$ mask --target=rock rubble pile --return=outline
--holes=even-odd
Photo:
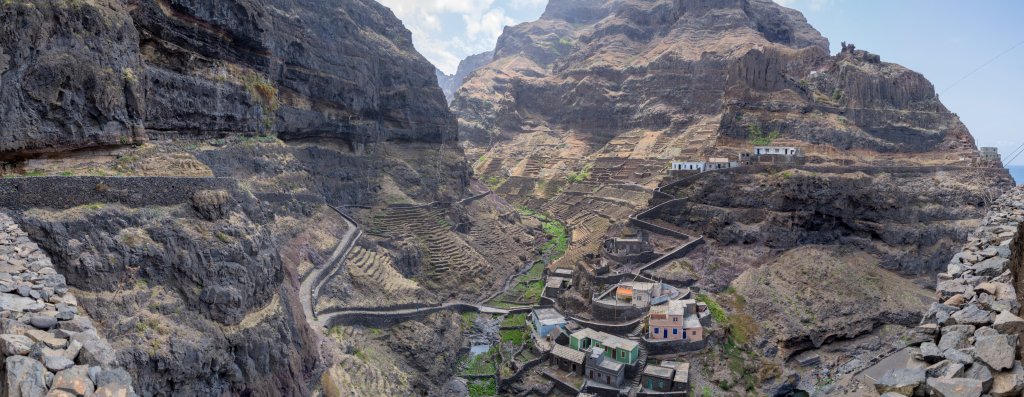
[[[51,396],[56,397],[88,396],[101,397],[134,397],[132,379],[128,372],[118,366],[114,350],[97,331],[85,313],[79,311],[76,298],[70,293],[64,277],[57,273],[50,259],[9,216],[0,213],[0,352],[3,358],[0,373],[0,396],[19,397]]]
[[[875,384],[876,390],[886,397],[912,396],[970,397],[987,396],[999,397],[1024,395],[1024,371],[1019,356],[1020,336],[1024,331],[1024,319],[1019,317],[1021,306],[1015,287],[1017,269],[1020,265],[1022,236],[1020,232],[1024,218],[1024,188],[1016,188],[998,199],[989,211],[979,228],[974,231],[961,252],[955,255],[947,267],[947,271],[938,275],[937,294],[940,302],[933,303],[920,324],[910,336],[911,344],[918,346],[912,355],[919,365],[890,371]]]

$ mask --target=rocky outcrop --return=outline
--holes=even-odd
[[[3,123],[0,129],[8,137],[0,150],[5,157],[25,157],[41,151],[52,152],[141,141],[146,132],[174,136],[192,136],[199,133],[275,133],[286,139],[324,137],[362,143],[387,141],[446,142],[455,140],[455,125],[436,86],[431,65],[413,49],[410,34],[389,10],[373,1],[357,0],[341,2],[255,1],[245,0],[182,2],[164,0],[138,3],[130,8],[118,1],[68,2],[54,0],[41,2],[7,2],[0,10],[3,29],[0,41]]]
[[[57,273],[50,259],[9,216],[0,213],[0,292],[0,355],[3,359],[0,384],[0,392],[9,396],[69,395],[74,396],[135,396],[131,377],[122,367],[109,343],[101,336],[84,310],[79,310],[78,300],[69,290],[64,277]]]
[[[25,208],[15,215],[31,237],[52,255],[56,269],[79,291],[77,298],[96,322],[97,334],[107,336],[113,348],[107,354],[127,369],[141,395],[212,395],[241,395],[257,390],[276,395],[306,395],[307,383],[316,364],[317,346],[307,328],[278,252],[278,239],[271,234],[267,218],[256,199],[229,183],[193,183],[192,194],[164,196],[178,202],[144,200],[145,183],[158,187],[174,179],[119,178],[82,185],[68,184],[58,195],[76,198],[50,201],[46,209],[24,200]],[[104,195],[114,191],[129,192],[138,200],[125,200],[129,205],[104,201]],[[82,205],[75,202],[92,196],[95,201]],[[60,180],[38,179],[33,186]],[[105,186],[106,191],[96,191],[96,186]],[[38,196],[25,195],[27,201]]]
[[[138,50],[138,35],[124,2],[111,0],[88,2],[48,1],[33,2],[6,2],[0,5],[0,127],[0,158],[19,158],[38,153],[97,146],[131,143],[145,137],[142,128],[145,112],[143,62]]]
[[[490,51],[483,53],[472,55],[460,61],[456,73],[452,75],[447,75],[439,69],[436,72],[439,84],[443,92],[448,103],[450,104],[454,98],[454,94],[462,85],[471,73],[491,62],[494,54]]]
[[[688,183],[668,189],[674,195],[689,199],[668,203],[645,215],[651,219],[658,219],[689,230],[696,230],[719,244],[730,246],[762,245],[773,249],[786,250],[809,244],[836,244],[867,251],[877,257],[882,267],[910,275],[934,274],[939,272],[949,256],[984,214],[987,205],[1012,185],[1005,171],[990,169],[955,168],[947,171],[920,167],[897,168],[849,167],[805,167],[791,168],[781,167],[750,167],[706,174]]]
[[[1024,329],[1024,322],[1021,318],[1020,282],[1021,260],[1021,242],[1024,236],[1024,189],[1016,188],[995,201],[980,226],[972,234],[961,252],[957,253],[949,263],[946,272],[939,275],[937,289],[940,300],[932,304],[911,340],[920,341],[917,357],[930,365],[926,380],[908,387],[907,394],[928,392],[934,395],[969,395],[1016,396],[1024,392],[1024,369],[1021,364],[1019,339]],[[881,392],[889,386],[880,384],[875,386]],[[932,369],[941,367],[950,367],[941,371]]]

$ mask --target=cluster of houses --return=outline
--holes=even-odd
[[[640,395],[677,396],[686,396],[689,390],[689,363],[667,361],[657,365],[646,363],[646,351],[643,347],[654,348],[656,344],[698,342],[704,339],[703,326],[700,320],[702,310],[706,312],[706,306],[691,299],[677,299],[650,306],[650,311],[643,324],[644,331],[640,337],[627,338],[580,326],[569,320],[553,308],[537,308],[530,313],[530,320],[537,345],[550,353],[550,366],[568,376],[583,380],[585,388],[604,390],[624,390],[627,386],[627,377],[639,380]],[[650,285],[640,285],[632,283],[631,297],[644,296],[643,300],[650,303],[649,295],[637,295],[638,287],[647,294],[657,288],[657,283],[641,283]]]
[[[788,146],[756,146],[749,152],[740,152],[735,161],[724,157],[711,157],[704,161],[678,161],[672,162],[670,170],[674,172],[703,172],[727,169],[748,165],[767,163],[777,163],[782,164],[801,163],[805,160],[803,152],[800,148]]]

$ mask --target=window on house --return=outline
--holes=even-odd
[[[677,335],[678,333],[678,329],[673,329],[673,335]]]
[[[654,328],[654,334],[658,334],[659,332],[659,328],[655,327],[657,328]]]

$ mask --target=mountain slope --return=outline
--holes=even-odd
[[[449,104],[453,101],[455,93],[461,86],[467,77],[473,72],[489,63],[493,57],[493,52],[489,51],[483,53],[472,55],[460,61],[456,73],[452,75],[447,75],[438,69],[436,72],[439,84],[441,87]]]

